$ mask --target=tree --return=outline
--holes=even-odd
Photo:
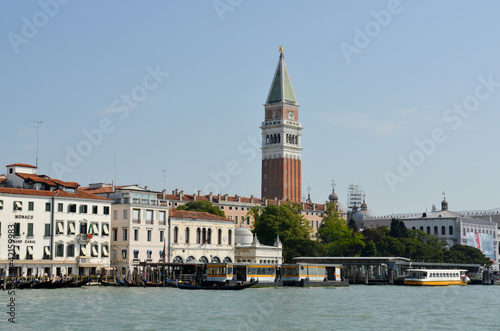
[[[306,256],[309,257],[321,256],[325,256],[326,252],[325,247],[317,241],[307,239],[291,238],[282,243],[284,247],[283,255],[283,259],[285,263],[292,263],[294,257]]]
[[[340,215],[336,208],[336,202],[330,201],[326,203],[322,222],[318,230],[318,238],[320,243],[324,244],[329,256],[356,256],[361,253],[365,245],[363,234],[354,231]]]
[[[395,238],[407,238],[408,236],[408,231],[405,225],[402,221],[393,218],[391,221],[390,231],[390,235]]]
[[[221,210],[218,206],[214,206],[210,201],[204,200],[202,201],[195,201],[189,202],[183,205],[178,206],[176,210],[185,210],[190,211],[205,212],[224,217],[226,217],[224,211]]]
[[[278,236],[282,242],[285,250],[286,248],[285,243],[290,239],[309,239],[310,233],[310,227],[308,221],[300,214],[301,208],[298,204],[293,202],[291,203],[285,203],[279,206],[275,205],[269,205],[263,208],[259,207],[253,207],[248,213],[254,218],[253,231],[264,245],[272,245]]]
[[[491,266],[493,262],[487,257],[478,249],[472,246],[456,244],[450,248],[450,252],[447,257],[459,257],[463,256],[465,259],[465,263],[472,264],[479,264],[487,267]]]

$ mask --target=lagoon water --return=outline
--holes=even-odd
[[[500,286],[461,286],[439,287],[373,286],[354,285],[340,288],[253,288],[240,291],[190,291],[171,288],[115,288],[94,286],[51,290],[16,290],[15,296],[16,308],[16,325],[7,322],[6,305],[10,297],[7,291],[2,291],[0,295],[2,310],[0,329],[29,330],[225,330],[357,330],[365,329],[414,330],[500,330],[500,314],[498,309]]]

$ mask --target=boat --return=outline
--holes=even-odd
[[[16,288],[19,289],[30,289],[32,285],[32,281],[29,281],[25,282],[19,282],[16,284]]]
[[[87,280],[83,280],[79,281],[76,279],[71,282],[66,286],[68,287],[81,287],[88,284],[89,283],[91,279],[89,278],[85,279]]]
[[[254,281],[246,283],[237,283],[233,284],[229,283],[217,283],[195,284],[190,284],[178,283],[177,287],[180,289],[195,290],[242,290],[256,285],[259,281]]]
[[[465,285],[471,281],[467,275],[467,270],[453,269],[408,269],[407,271],[408,275],[404,279],[404,285],[423,286],[437,286],[460,285]]]
[[[49,280],[45,281],[36,281],[32,284],[31,288],[35,289],[39,289],[44,288],[44,289],[49,288],[51,288],[52,284],[52,280]]]

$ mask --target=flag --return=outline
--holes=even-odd
[[[89,227],[88,234],[88,238],[91,239],[92,239],[93,234],[92,233],[92,224],[90,224]]]

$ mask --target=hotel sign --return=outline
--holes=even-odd
[[[15,215],[15,219],[33,219],[33,215]]]

